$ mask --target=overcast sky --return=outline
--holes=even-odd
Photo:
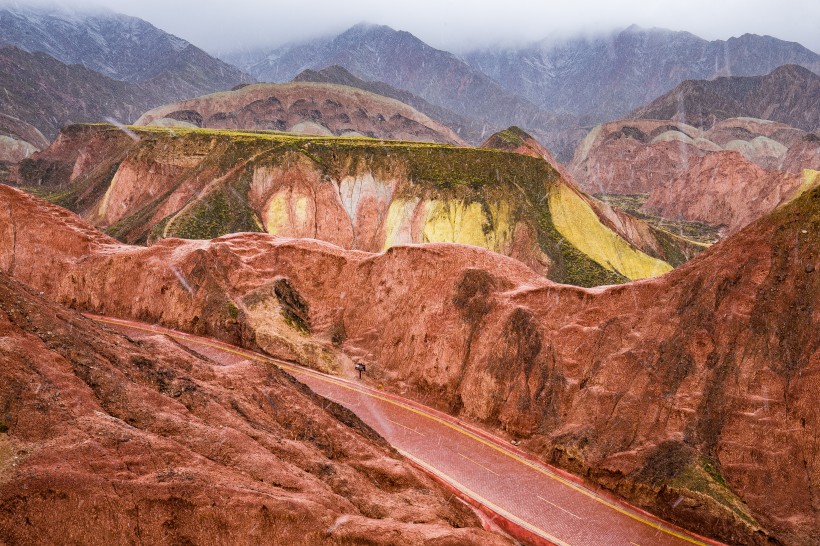
[[[433,46],[453,51],[501,42],[534,41],[556,32],[597,31],[636,24],[688,31],[707,39],[724,39],[746,33],[766,34],[799,43],[820,53],[820,0],[491,0],[414,0],[409,2],[385,0],[61,0],[62,4],[78,1],[92,2],[144,19],[213,53],[277,45],[341,31],[358,22],[367,21],[409,31]]]

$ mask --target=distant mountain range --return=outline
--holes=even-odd
[[[137,84],[114,80],[81,65],[67,65],[45,53],[31,53],[12,46],[0,47],[0,85],[5,90],[0,96],[0,112],[30,123],[50,139],[56,136],[60,128],[68,124],[86,121],[100,121],[111,118],[124,122],[135,121],[141,113],[155,104],[164,102],[162,95]]]
[[[307,68],[320,69],[333,65],[342,66],[360,79],[379,81],[414,94],[435,105],[480,122],[487,126],[478,140],[487,137],[499,128],[515,125],[529,128],[541,137],[553,127],[572,125],[574,120],[559,120],[526,99],[507,90],[500,84],[451,53],[433,48],[408,32],[397,31],[389,27],[362,23],[354,26],[332,39],[322,39],[298,45],[290,45],[257,55],[227,57],[260,81],[288,81]]]
[[[433,48],[411,34],[384,26],[361,23],[334,37],[225,57],[239,68],[212,57],[200,49],[141,20],[112,12],[69,12],[61,8],[22,7],[17,4],[0,7],[0,42],[19,49],[4,49],[0,57],[7,69],[1,76],[7,93],[0,100],[0,112],[30,123],[50,138],[66,123],[112,118],[131,123],[150,108],[227,89],[255,80],[277,82],[296,80],[347,85],[400,100],[453,129],[463,140],[476,145],[496,131],[512,125],[520,126],[546,145],[559,161],[568,162],[590,127],[598,122],[619,119],[688,79],[706,79],[722,75],[760,76],[788,62],[820,73],[820,56],[799,45],[766,36],[745,35],[724,41],[706,41],[689,33],[634,27],[597,37],[541,42],[514,49],[493,48],[473,51],[460,56]],[[767,118],[766,105],[778,100],[779,87],[764,88],[753,116]],[[804,107],[795,103],[790,112],[796,117]],[[725,117],[743,115],[733,106]],[[804,99],[809,107],[812,93]],[[778,105],[770,112],[779,115]]]
[[[231,65],[208,55],[200,49],[139,19],[111,12],[83,13],[69,12],[57,7],[38,8],[16,5],[0,7],[0,83],[5,91],[0,97],[0,113],[12,116],[33,125],[50,139],[65,125],[85,121],[101,121],[111,117],[126,123],[133,122],[146,110],[164,103],[231,88],[252,79]]]
[[[525,98],[542,108],[554,112],[566,112],[579,116],[583,123],[596,123],[621,118],[634,109],[668,91],[686,79],[712,79],[718,76],[752,76],[766,74],[783,64],[797,64],[820,73],[820,56],[797,43],[780,40],[772,37],[749,34],[726,40],[707,41],[690,33],[656,28],[646,29],[634,25],[622,31],[594,38],[580,38],[559,42],[542,41],[519,49],[486,49],[467,53],[464,57],[470,65],[493,78],[509,91]]]
[[[661,29],[644,29],[636,26],[594,38],[578,38],[557,42],[543,41],[518,48],[496,48],[471,51],[460,57],[431,47],[409,33],[383,26],[359,24],[332,38],[324,38],[263,51],[232,56],[227,58],[261,81],[287,81],[306,69],[319,70],[334,64],[345,68],[357,78],[382,82],[418,96],[432,104],[495,127],[515,124],[530,130],[566,161],[579,137],[579,127],[621,118],[631,111],[665,93],[687,79],[706,79],[728,75],[763,75],[784,64],[797,64],[820,73],[820,55],[792,42],[749,34],[727,40],[706,41],[692,34]]]
[[[58,7],[27,7],[16,4],[9,6],[0,6],[0,43],[16,46],[30,52],[45,52],[65,64],[79,64],[115,80],[142,83],[164,88],[167,100],[174,100],[231,88],[239,83],[251,81],[249,77],[234,67],[213,57],[186,41],[163,31],[140,19],[109,11],[84,12],[71,11]]]
[[[803,67],[795,65],[785,65],[764,76],[742,77],[720,77],[713,80],[687,80],[671,91],[632,113],[629,117],[649,119],[669,119],[708,129],[718,121],[734,117],[749,117],[781,122],[806,131],[817,131],[820,127],[820,76]]]

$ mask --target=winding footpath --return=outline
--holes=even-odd
[[[716,545],[720,543],[687,532],[585,485],[576,477],[544,464],[500,438],[447,415],[410,400],[374,389],[357,380],[328,375],[221,342],[132,321],[88,315],[92,318],[132,337],[163,334],[216,361],[226,363],[250,359],[277,366],[297,378],[319,394],[350,409],[391,443],[400,453],[480,511],[495,525],[525,543],[536,545],[582,546],[615,546]]]

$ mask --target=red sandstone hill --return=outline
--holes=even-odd
[[[464,417],[508,432],[544,458],[576,471],[642,506],[693,529],[738,544],[817,544],[820,510],[814,501],[820,481],[817,395],[820,378],[820,238],[820,189],[815,188],[662,278],[614,287],[587,289],[552,284],[514,260],[473,247],[442,244],[396,247],[380,255],[344,250],[325,243],[252,234],[231,235],[211,241],[164,240],[148,248],[123,246],[93,230],[76,216],[16,190],[0,187],[0,268],[59,301],[81,309],[151,321],[260,348],[332,371],[345,353],[366,359],[373,380]]]
[[[683,218],[708,224],[727,226],[730,231],[735,231],[767,213],[789,198],[803,184],[803,176],[793,173],[766,170],[747,160],[738,151],[720,151],[701,156],[690,157],[686,170],[671,179],[663,189],[652,191],[642,209],[666,218]]]
[[[317,70],[305,69],[293,78],[293,82],[309,82],[337,84],[360,89],[397,100],[409,105],[422,113],[452,129],[463,139],[473,145],[477,145],[487,133],[489,129],[487,125],[460,115],[450,110],[433,105],[422,98],[407,91],[402,90],[380,81],[368,81],[357,77],[341,66],[333,65]]]
[[[402,102],[357,88],[334,84],[293,82],[285,84],[261,83],[161,106],[145,113],[137,121],[137,125],[176,125],[223,129],[284,131],[308,134],[344,136],[365,136],[382,139],[436,142],[461,145],[466,143],[450,129]]]
[[[132,128],[125,131],[109,125],[68,126],[48,150],[20,163],[9,178],[17,184],[65,206],[125,243],[148,242],[167,237],[209,239],[230,233],[260,231],[282,236],[315,238],[350,249],[378,252],[399,244],[451,242],[480,246],[516,258],[555,281],[586,286],[608,284],[662,274],[702,250],[701,246],[627,216],[620,215],[579,191],[542,158],[545,152],[531,157],[495,150],[395,141],[225,131],[191,128]]]
[[[565,185],[569,189],[592,210],[599,221],[634,246],[653,255],[653,248],[664,245],[663,240],[670,235],[666,230],[660,229],[650,223],[583,192],[574,180],[573,176],[566,168],[556,161],[551,152],[533,137],[518,127],[514,126],[495,133],[480,146],[484,148],[502,150],[543,159],[553,166],[560,175]],[[688,259],[701,249],[693,252],[691,248],[683,251]],[[593,239],[597,236],[588,232],[587,236]],[[675,237],[672,241],[683,241],[684,239]],[[679,265],[682,261],[673,264]]]
[[[515,126],[513,126],[505,130],[497,132],[490,136],[480,147],[509,151],[533,157],[539,157],[544,159],[561,172],[562,167],[549,150],[534,138],[523,130]],[[564,176],[564,172],[560,173]]]
[[[647,200],[642,210],[667,218],[701,222],[714,226],[722,226],[728,234],[735,232],[753,220],[762,216],[787,199],[805,182],[810,182],[814,175],[805,170],[820,170],[820,140],[812,133],[807,133],[784,124],[746,118],[734,118],[718,122],[707,131],[677,121],[637,119],[614,122],[595,127],[579,146],[568,169],[584,190],[594,194],[642,194]]]
[[[41,297],[0,271],[0,451],[0,542],[6,544],[87,544],[162,543],[301,544],[508,544],[503,538],[481,530],[476,515],[396,454],[378,435],[347,410],[316,395],[276,368],[250,360],[222,366],[159,335],[137,343]]]

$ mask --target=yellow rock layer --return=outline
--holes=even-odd
[[[670,271],[672,267],[666,262],[659,260],[633,248],[623,239],[601,222],[589,204],[567,186],[559,184],[552,189],[549,199],[549,206],[556,229],[574,246],[604,268],[617,272],[631,280],[655,277]]]
[[[485,211],[480,203],[473,202],[468,204],[458,201],[431,201],[426,204],[426,220],[423,231],[423,242],[449,242],[479,246],[498,252],[506,241],[510,239],[509,212],[509,206],[505,204],[489,206],[489,211]],[[493,217],[487,218],[486,212],[490,212]]]
[[[809,169],[804,169],[802,172],[803,179],[801,185],[785,200],[778,206],[782,206],[795,200],[807,191],[812,189],[818,185],[820,185],[820,171]]]
[[[289,237],[310,236],[305,233],[309,231],[309,196],[298,194],[292,195],[287,191],[279,191],[271,197],[264,212],[263,218],[265,229],[269,234]]]
[[[396,199],[391,202],[385,220],[385,238],[383,249],[384,250],[397,245],[414,243],[412,232],[412,222],[415,210],[421,200],[417,198],[409,200],[401,199]]]
[[[115,173],[111,180],[107,189],[99,205],[97,211],[97,219],[103,219],[107,217],[111,198],[111,196],[117,183],[117,180],[120,173],[120,168]]]
[[[305,225],[308,220],[308,213],[309,197],[302,195],[296,197],[294,204],[294,223],[299,226]]]
[[[398,244],[435,242],[446,242],[478,246],[497,252],[503,252],[511,239],[512,232],[510,207],[508,203],[494,203],[486,207],[476,202],[466,203],[460,200],[447,201],[437,200],[426,201],[397,199],[390,204],[385,222],[385,236],[384,250]],[[421,233],[413,233],[413,220],[419,214],[421,218]]]

